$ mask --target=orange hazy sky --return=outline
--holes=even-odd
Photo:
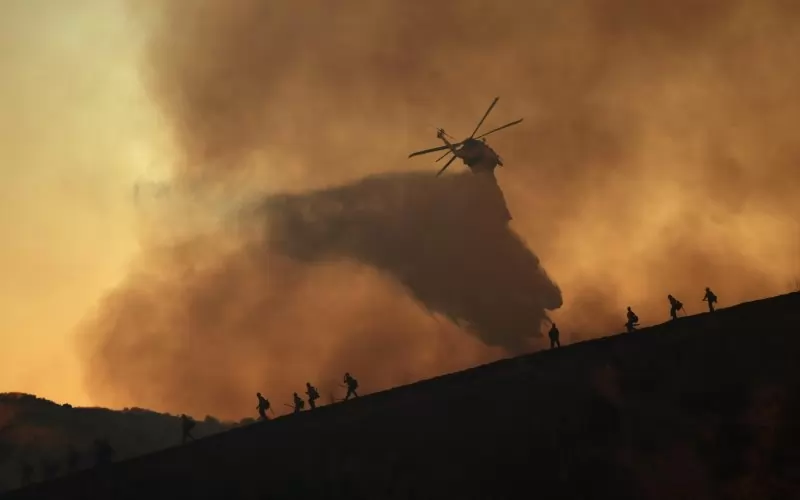
[[[106,290],[120,279],[137,247],[131,191],[136,180],[161,175],[154,152],[159,148],[159,123],[139,80],[138,63],[142,37],[127,20],[123,2],[115,0],[87,0],[64,2],[45,0],[7,0],[0,4],[0,121],[0,233],[0,275],[0,391],[25,391],[60,401],[82,404],[90,403],[83,390],[72,335],[75,326]]]

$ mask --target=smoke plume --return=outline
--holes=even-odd
[[[800,107],[800,64],[796,56],[800,7],[788,0],[719,2],[714,0],[530,2],[301,1],[197,0],[191,7],[173,2],[135,2],[132,8],[152,37],[143,70],[153,98],[172,127],[181,156],[175,163],[175,188],[192,192],[199,186],[247,214],[234,225],[229,216],[195,231],[185,230],[186,222],[216,217],[221,206],[203,201],[147,225],[144,255],[127,280],[103,302],[85,327],[89,385],[98,399],[163,409],[232,415],[246,412],[256,390],[287,398],[308,379],[334,389],[343,370],[351,371],[373,390],[494,358],[501,353],[486,345],[517,349],[521,333],[482,327],[479,338],[421,308],[419,301],[486,325],[482,311],[472,306],[470,256],[515,254],[492,272],[498,277],[520,262],[539,273],[530,286],[542,292],[528,315],[508,309],[531,322],[561,301],[533,255],[507,231],[497,238],[498,246],[453,253],[442,235],[475,239],[460,226],[447,233],[426,233],[422,209],[391,201],[397,186],[426,190],[417,200],[448,200],[445,185],[434,188],[410,174],[369,184],[366,177],[415,169],[434,175],[433,159],[405,159],[409,152],[434,145],[437,125],[458,137],[468,135],[494,95],[502,98],[484,125],[487,129],[524,116],[525,122],[488,138],[507,164],[497,172],[518,232],[563,291],[564,307],[554,314],[567,341],[620,330],[626,305],[631,305],[646,324],[666,320],[668,292],[680,298],[692,313],[700,311],[703,287],[711,285],[724,305],[784,290],[797,274],[799,145],[794,126]],[[341,244],[318,236],[316,225],[290,223],[302,204],[317,203],[330,188],[348,201],[371,196],[388,205],[381,217],[369,219],[380,236],[373,241],[363,232]],[[451,254],[453,283],[431,291],[433,261]],[[315,208],[326,231],[364,229]],[[421,224],[404,236],[395,236],[403,221],[377,228],[393,215]],[[499,277],[493,287],[515,295]],[[243,209],[252,198],[262,210]],[[436,258],[424,252],[432,244]]]
[[[429,310],[444,314],[459,324],[463,323],[487,345],[502,347],[508,352],[519,353],[529,348],[528,339],[539,334],[540,327],[547,318],[545,311],[562,306],[561,292],[540,267],[538,259],[507,226],[508,215],[504,201],[492,177],[464,174],[439,180],[423,173],[387,175],[366,179],[353,185],[303,196],[289,196],[269,200],[264,215],[273,229],[269,247],[294,258],[314,262],[339,257],[369,264],[388,273],[404,286]]]

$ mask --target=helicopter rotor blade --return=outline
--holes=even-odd
[[[500,97],[496,97],[481,119],[478,124],[475,128],[473,132],[469,137],[469,138],[473,138],[476,133],[494,107],[498,101]]]
[[[452,150],[450,150],[436,160],[435,161],[435,162],[439,162],[440,161],[450,154],[452,154]]]
[[[491,130],[475,138],[476,139],[480,139],[500,130],[517,124],[523,121],[523,119],[518,119],[520,120],[517,120]]]
[[[449,166],[456,158],[456,156],[453,156],[442,168],[436,175],[436,177],[439,177]]]
[[[435,162],[439,162],[450,154],[453,154],[453,150],[451,149],[448,151],[436,160],[435,161]],[[457,148],[463,145],[463,142],[457,142],[455,143],[451,143],[451,145],[455,148]]]
[[[442,146],[440,146],[428,149],[415,152],[410,154],[409,158],[420,155],[427,154],[432,152],[441,151],[450,148],[446,145]]]

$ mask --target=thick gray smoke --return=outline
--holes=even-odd
[[[539,335],[541,325],[547,318],[545,310],[554,310],[562,305],[561,292],[542,269],[538,259],[507,226],[508,213],[502,195],[492,177],[468,174],[437,179],[426,173],[375,176],[348,186],[302,195],[273,198],[266,203],[266,218],[272,228],[270,243],[275,250],[303,261],[324,261],[332,258],[349,259],[372,265],[397,279],[429,310],[443,314],[472,331],[487,345],[503,347],[507,352],[518,353],[530,349],[529,338]]]
[[[100,308],[92,326],[114,334],[91,337],[93,350],[102,356],[92,370],[94,389],[113,389],[120,400],[131,399],[157,407],[188,408],[229,417],[238,417],[255,390],[287,397],[309,379],[329,394],[338,391],[338,380],[346,369],[360,376],[365,391],[379,389],[532,348],[548,311],[562,306],[561,294],[523,242],[507,227],[508,215],[503,198],[492,178],[464,174],[438,179],[427,173],[382,174],[352,184],[299,194],[274,196],[241,205],[200,230],[169,238],[165,247],[154,247],[144,255],[141,272],[135,272]]]
[[[193,237],[173,215],[149,227],[139,266],[101,306],[85,330],[89,387],[100,402],[229,415],[249,412],[255,390],[289,395],[308,378],[335,388],[342,370],[351,370],[374,389],[473,364],[500,355],[486,343],[515,349],[559,297],[535,259],[506,227],[472,222],[480,204],[458,215],[422,210],[426,202],[446,212],[449,180],[434,188],[405,176],[361,181],[376,174],[434,167],[424,159],[406,160],[409,151],[434,145],[435,125],[458,137],[467,135],[494,95],[502,98],[485,125],[490,128],[523,116],[526,121],[488,139],[507,162],[497,175],[514,219],[511,226],[530,245],[563,291],[564,306],[553,313],[566,339],[618,331],[631,304],[646,324],[666,319],[666,293],[676,294],[695,313],[704,287],[712,285],[724,305],[784,290],[798,253],[797,192],[800,152],[795,126],[800,111],[799,4],[787,1],[631,0],[420,2],[385,0],[322,1],[198,0],[192,2],[132,1],[151,38],[143,73],[181,152],[175,166],[175,187],[202,185],[237,201],[242,192],[260,192],[261,217],[247,216],[258,229],[235,231],[227,224]],[[360,200],[380,198],[398,211],[346,224],[318,203],[344,195]],[[432,317],[420,303],[472,323],[485,344],[443,318]],[[350,235],[340,242],[297,212],[307,204],[311,213]],[[396,203],[395,190],[412,183],[424,192],[411,202]],[[446,279],[440,259],[465,275]],[[200,219],[217,209],[202,205],[191,213]],[[490,305],[488,289],[507,292]],[[498,229],[491,239],[476,236],[484,228]],[[361,231],[367,226],[383,240],[373,241]],[[460,225],[443,229],[448,216]],[[181,236],[163,239],[180,227]]]

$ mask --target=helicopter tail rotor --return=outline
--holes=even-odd
[[[446,133],[443,128],[437,128],[437,136],[440,138],[446,137],[455,142],[456,138]],[[439,162],[440,161],[449,155],[452,154],[452,150],[448,149],[443,155],[438,158],[435,162]],[[452,145],[457,148],[461,143],[457,142]]]
[[[445,132],[445,130],[441,128],[437,128],[437,137],[446,137],[452,140],[456,140],[456,138],[449,134]]]

